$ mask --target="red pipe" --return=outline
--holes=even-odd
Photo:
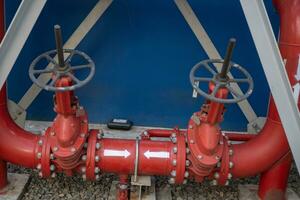
[[[233,141],[248,141],[256,137],[256,134],[241,133],[235,132],[224,132],[225,136],[228,137],[228,140]],[[146,130],[146,132],[149,136],[150,137],[170,137],[173,132],[174,134],[174,130],[166,129],[150,129]],[[186,131],[181,130],[180,129],[181,133],[185,133]]]
[[[269,107],[268,118],[265,126],[260,134],[252,140],[246,143],[237,145],[233,145],[233,149],[234,153],[232,157],[232,161],[234,165],[232,172],[235,177],[244,177],[254,175],[262,172],[271,167],[289,151],[289,146],[273,99],[271,96]],[[282,57],[286,60],[286,66],[287,72],[291,85],[295,85],[298,81],[294,78],[297,71],[298,62],[300,51],[300,1],[296,0],[289,0],[285,1],[275,0],[273,2],[279,12],[280,18],[280,32],[279,45]]]
[[[0,191],[8,184],[7,175],[7,163],[4,161],[0,160]],[[0,193],[1,195],[1,191]]]
[[[7,102],[6,88],[5,84],[0,92],[0,114],[1,118],[0,129],[0,157],[4,160],[14,164],[19,165],[26,167],[32,168],[36,167],[37,161],[38,159],[36,155],[36,148],[39,137],[33,134],[22,129],[16,125],[9,115],[6,102]]]
[[[227,138],[228,136],[228,140],[233,141],[248,141],[256,137],[258,135],[254,134],[240,133],[230,132],[226,132],[224,133]]]
[[[261,199],[285,199],[286,195],[285,194],[287,186],[288,179],[289,173],[291,166],[292,156],[290,152],[285,156],[270,169],[263,173],[260,178],[260,181],[259,185],[260,185],[258,194]]]
[[[275,162],[285,155],[289,150],[289,146],[281,123],[277,121],[271,120],[269,117],[264,127],[260,133],[253,139],[245,143],[232,145],[233,153],[231,160],[234,165],[231,172],[234,177],[243,177],[252,176],[260,173],[264,171],[273,166]]]
[[[117,196],[116,200],[128,200],[128,194],[129,186],[128,188],[129,183],[128,179],[128,175],[120,175],[119,178],[118,191],[116,195],[117,195]]]
[[[5,84],[0,92],[0,114],[1,118],[0,129],[0,155],[1,159],[9,162],[27,167],[34,167],[36,158],[35,153],[35,146],[39,137],[30,134],[17,126],[11,119],[8,112],[7,107],[7,101],[6,88]],[[2,11],[0,17],[0,37],[3,38],[4,34],[5,27],[4,22],[4,1],[2,0],[0,2],[0,10]],[[4,65],[0,67],[5,67]]]
[[[206,117],[204,110],[190,120],[188,133],[177,129],[171,130],[148,130],[150,138],[140,140],[110,139],[98,137],[97,131],[92,130],[87,140],[85,131],[80,133],[80,140],[78,131],[61,131],[65,134],[76,133],[78,141],[78,148],[67,148],[67,158],[71,155],[76,155],[76,159],[66,171],[72,176],[73,169],[69,169],[74,165],[74,169],[80,167],[84,176],[95,177],[99,171],[116,173],[126,175],[132,174],[145,175],[164,175],[173,177],[173,182],[182,183],[185,178],[189,177],[189,172],[192,172],[192,177],[201,180],[211,172],[215,171],[214,167],[222,160],[221,167],[225,176],[229,175],[226,170],[230,167],[230,173],[235,177],[245,177],[265,172],[261,181],[262,186],[260,190],[263,197],[275,185],[270,184],[270,176],[277,171],[284,172],[283,176],[278,174],[278,180],[286,180],[287,171],[291,160],[284,161],[284,157],[289,151],[289,146],[272,97],[271,96],[267,122],[262,131],[256,136],[233,134],[226,134],[229,139],[242,141],[251,140],[245,143],[228,146],[226,136],[221,138],[221,132],[218,125],[223,116],[223,107],[218,105],[210,107],[212,116]],[[0,92],[0,159],[26,167],[35,168],[39,162],[38,168],[44,177],[49,176],[57,167],[57,171],[63,171],[64,167],[57,159],[51,158],[51,154],[56,158],[66,158],[58,155],[65,154],[65,150],[52,145],[57,143],[55,133],[60,131],[53,132],[49,128],[45,136],[39,137],[23,130],[14,123],[10,117],[7,108],[6,86]],[[281,25],[280,47],[283,57],[287,59],[286,65],[289,77],[292,84],[296,83],[294,76],[297,66],[300,49],[300,24],[297,15],[300,11],[300,1],[292,0],[288,1],[274,1],[281,15]],[[63,96],[67,93],[61,93],[61,101],[56,102],[60,105],[64,105],[74,95]],[[152,141],[150,137],[170,137],[171,141]],[[4,165],[0,165],[0,172],[6,172]],[[207,118],[206,124],[202,125],[202,117]],[[62,139],[61,147],[69,146]],[[88,139],[87,150],[82,147]],[[185,139],[187,140],[190,149],[186,149]],[[42,160],[37,156],[37,152],[42,153]],[[54,124],[59,124],[62,120],[58,118]],[[212,144],[212,148],[206,148],[208,143]],[[285,185],[278,185],[281,191]],[[84,123],[87,128],[87,118]],[[283,162],[275,166],[278,161]],[[187,167],[191,171],[184,171]],[[73,123],[66,122],[67,126]],[[216,174],[215,179],[220,175]],[[289,25],[284,24],[289,21]],[[0,181],[0,185],[5,183]]]
[[[173,131],[174,130],[166,129],[149,129],[145,132],[150,136],[148,137],[170,137]]]
[[[136,140],[110,139],[102,139],[100,145],[101,143],[101,149],[97,153],[101,160],[98,164],[98,167],[104,172],[114,173],[121,174],[134,174],[136,154]],[[149,175],[170,175],[171,171],[175,169],[171,161],[172,159],[176,159],[176,155],[174,154],[173,149],[175,146],[172,142],[158,141],[144,140],[139,141],[138,164],[138,174]]]
[[[0,189],[2,189],[8,184],[7,175],[7,163],[5,161],[1,160],[0,161]],[[0,0],[0,12],[1,10],[0,17],[0,39],[1,41],[4,36],[5,32],[5,19],[4,4],[4,0]],[[1,107],[1,103],[0,105]]]

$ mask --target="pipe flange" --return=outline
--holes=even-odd
[[[228,139],[224,136],[223,135],[224,144],[224,148],[222,156],[222,160],[220,162],[219,168],[217,172],[214,173],[214,179],[215,179],[217,184],[220,185],[228,185],[229,183],[229,181],[232,177],[232,173],[231,175],[230,170],[233,166],[233,164],[230,160],[230,156],[233,154],[233,150],[230,147],[230,143]]]
[[[97,152],[101,147],[101,143],[100,142],[101,138],[100,135],[103,135],[97,130],[94,129],[90,131],[90,135],[88,141],[87,151],[86,158],[86,170],[85,175],[86,179],[91,180],[97,180],[99,177],[98,173],[100,172],[100,169],[97,164],[100,160],[100,158]]]
[[[49,140],[49,136],[50,134],[51,128],[48,128],[43,136],[41,136],[37,143],[38,143],[37,154],[38,163],[36,169],[37,167],[38,172],[40,177],[45,178],[50,177],[53,170],[54,172],[55,168],[51,167],[49,167],[53,165],[51,165],[51,161],[50,157],[51,153],[51,144]],[[50,169],[52,168],[52,170]]]
[[[177,146],[173,148],[173,152],[176,156],[176,169],[175,167],[176,172],[175,183],[178,184],[182,184],[185,180],[186,177],[187,179],[189,175],[187,171],[186,170],[186,148],[185,135],[178,130],[177,131]],[[173,165],[175,164],[173,163],[172,163]]]

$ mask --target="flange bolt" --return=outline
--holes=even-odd
[[[176,171],[174,170],[171,171],[171,176],[176,177]]]
[[[229,164],[229,168],[232,169],[234,167],[234,163],[230,161]]]
[[[98,155],[96,155],[95,158],[95,162],[98,162],[100,159]]]
[[[87,160],[87,156],[85,155],[83,155],[81,159],[83,160],[81,161],[86,161]]]
[[[184,174],[184,177],[187,178],[189,177],[189,172],[187,170]]]
[[[175,179],[173,178],[171,178],[168,180],[169,184],[175,184]]]
[[[214,177],[215,179],[219,179],[220,177],[219,173],[217,171],[215,174],[214,172]]]

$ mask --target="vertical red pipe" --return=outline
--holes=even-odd
[[[128,190],[129,190],[128,186],[129,184],[128,179],[128,175],[121,175],[119,176],[119,180],[118,189],[117,196],[116,200],[128,200]]]
[[[298,69],[300,66],[300,0],[289,0],[283,1],[277,0],[273,0],[274,5],[276,8],[280,16],[280,31],[279,46],[282,57],[286,64],[286,68],[289,79],[292,86],[300,82],[300,78],[296,77]],[[290,169],[292,160],[292,156],[289,152],[284,158],[279,161],[276,165],[262,174],[261,177],[259,191],[259,195],[261,199],[286,199],[285,194]],[[271,100],[270,107],[270,111],[277,114],[272,116],[277,120],[279,119],[276,109],[275,104],[273,100]],[[298,108],[300,104],[298,99]]]
[[[0,190],[4,188],[8,183],[7,176],[7,163],[4,161],[0,160]]]
[[[251,176],[266,171],[270,168],[287,153],[289,152],[289,147],[273,98],[271,96],[269,105],[268,118],[266,124],[262,131],[258,136],[246,143],[238,145],[233,145],[233,149],[234,153],[231,160],[234,164],[232,171],[233,177],[242,177]],[[286,65],[286,69],[291,85],[293,86],[299,82],[295,76],[297,73],[299,63],[300,49],[300,0],[272,0],[280,16],[280,31],[279,46],[282,57],[285,61]],[[282,174],[283,178],[288,174]],[[300,105],[298,100],[298,107]]]
[[[282,159],[270,169],[263,173],[262,174],[260,180],[259,186],[259,190],[258,194],[261,199],[268,200],[268,199],[272,200],[277,199],[281,200],[285,199],[285,194],[287,186],[288,179],[289,173],[291,166],[292,156],[290,152]]]
[[[0,160],[0,189],[3,189],[7,184],[8,183],[7,178],[7,163],[4,161]],[[5,30],[5,19],[4,4],[4,0],[0,0],[0,39],[1,41],[4,36]]]
[[[37,164],[36,148],[38,140],[39,140],[39,136],[34,135],[22,129],[18,126],[15,123],[10,117],[7,107],[7,100],[6,83],[0,91],[0,119],[1,117],[0,124],[0,158],[8,162],[26,167],[35,168]],[[0,35],[2,39],[4,32],[4,0],[0,0],[0,9],[2,10],[2,14],[0,14]],[[0,66],[1,68],[6,66]]]

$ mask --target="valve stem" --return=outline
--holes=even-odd
[[[232,38],[229,41],[227,48],[226,53],[223,64],[221,71],[219,74],[219,78],[222,80],[226,79],[227,74],[230,69],[230,62],[232,58],[233,52],[234,46],[235,48],[236,39]]]
[[[55,39],[57,52],[59,68],[61,70],[65,68],[64,54],[63,51],[62,37],[61,28],[59,25],[55,25],[54,27]]]

